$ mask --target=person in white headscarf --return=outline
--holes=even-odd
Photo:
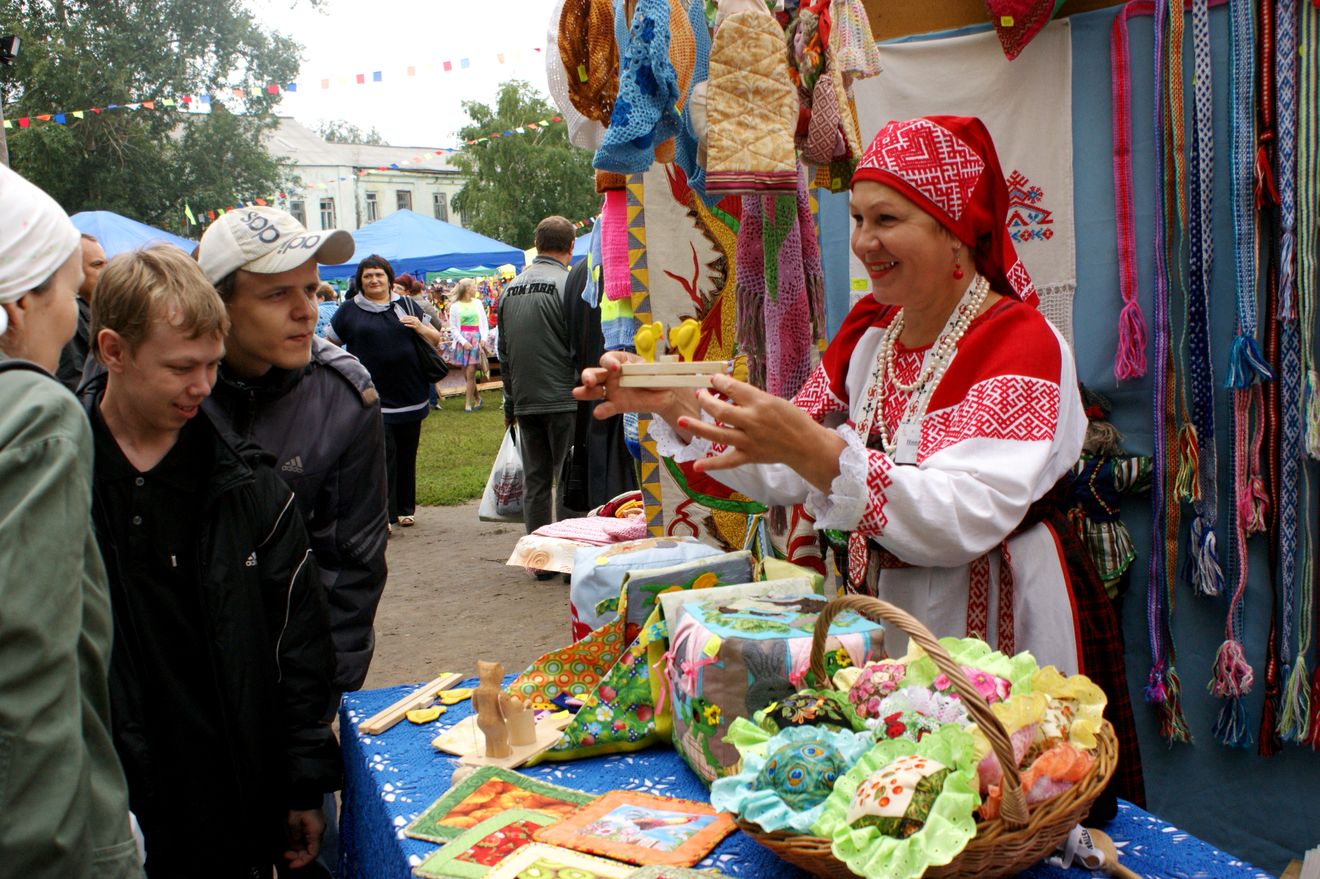
[[[80,236],[63,210],[48,195],[6,167],[0,166],[0,559],[0,742],[6,742],[8,761],[0,797],[0,862],[6,875],[29,877],[104,877],[141,879],[143,871],[130,824],[126,783],[112,742],[107,678],[112,628],[107,580],[91,525],[92,439],[89,423],[75,397],[53,377],[62,348],[75,331],[77,313],[75,294],[82,280]]]

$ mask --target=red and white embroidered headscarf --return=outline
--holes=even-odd
[[[887,123],[870,143],[852,177],[852,186],[865,179],[893,187],[932,216],[971,249],[977,270],[990,281],[992,289],[1035,306],[1038,302],[1036,290],[1007,233],[1008,192],[992,140],[982,121],[975,117],[930,116]]]

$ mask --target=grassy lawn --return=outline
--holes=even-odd
[[[417,501],[419,505],[432,506],[457,505],[480,497],[504,434],[501,391],[495,389],[482,393],[483,409],[472,413],[464,413],[462,396],[451,397],[443,401],[441,411],[433,411],[423,423],[417,459]]]

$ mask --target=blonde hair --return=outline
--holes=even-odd
[[[157,245],[144,249],[125,252],[112,258],[100,275],[93,297],[90,330],[94,353],[100,358],[98,336],[102,329],[113,329],[133,352],[147,337],[153,320],[164,319],[169,325],[187,332],[191,338],[228,333],[229,321],[224,303],[195,260],[173,245]]]
[[[454,290],[454,301],[466,301],[463,294],[467,294],[468,298],[474,298],[477,290],[476,282],[471,277],[459,280]]]

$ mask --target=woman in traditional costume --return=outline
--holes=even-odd
[[[1087,672],[1106,690],[1131,777],[1118,792],[1129,799],[1143,799],[1117,619],[1091,566],[1069,570],[1084,554],[1051,494],[1080,456],[1086,425],[1071,350],[1037,309],[1035,288],[1006,231],[1007,189],[989,132],[976,118],[935,116],[890,122],[875,136],[851,179],[852,251],[866,266],[874,291],[852,309],[811,376],[791,402],[722,375],[713,380],[714,393],[620,388],[618,368],[636,356],[612,351],[597,369],[585,370],[576,397],[599,400],[597,418],[631,410],[653,412],[652,432],[660,452],[768,505],[803,504],[822,530],[846,532],[845,575],[848,590],[879,596],[909,611],[939,636],[977,636],[1007,653],[1025,650],[1064,673]],[[894,656],[907,649],[904,634],[891,629],[885,647]]]

